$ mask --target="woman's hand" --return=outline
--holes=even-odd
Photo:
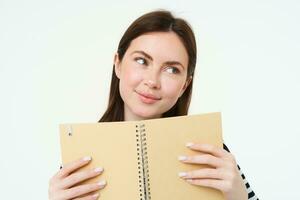
[[[205,168],[187,172],[180,172],[179,176],[184,179],[191,184],[209,187],[217,189],[223,192],[226,200],[244,200],[248,199],[248,195],[242,178],[239,172],[234,156],[230,153],[225,150],[215,146],[207,144],[203,144],[187,143],[186,147],[188,147],[192,150],[198,151],[204,153],[204,154],[195,155],[191,156],[179,156],[179,160],[185,163],[202,164],[210,165],[213,168]]]
[[[87,179],[97,176],[103,172],[103,168],[98,168],[77,172],[73,172],[76,170],[86,165],[91,161],[91,157],[85,157],[78,160],[71,162],[67,164],[61,169],[50,179],[49,184],[49,200],[67,200],[71,199],[82,200],[94,200],[99,197],[99,193],[94,193],[105,186],[106,182],[103,180],[97,183],[74,186],[76,184]],[[93,194],[85,195],[89,193]]]

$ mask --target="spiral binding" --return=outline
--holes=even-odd
[[[145,127],[144,123],[140,125],[136,125],[136,132],[137,150],[138,166],[139,180],[139,184],[140,200],[150,200],[151,198],[150,186],[149,179],[148,157],[147,152],[147,144]]]

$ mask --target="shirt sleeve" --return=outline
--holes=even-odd
[[[259,199],[254,192],[250,186],[249,182],[247,181],[245,176],[242,171],[239,165],[237,165],[237,166],[239,170],[239,172],[244,182],[246,189],[248,193],[248,200],[259,200]],[[223,145],[223,149],[229,152],[230,152],[228,147],[224,144]]]

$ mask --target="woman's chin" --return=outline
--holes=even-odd
[[[152,109],[152,111],[142,110],[136,110],[134,113],[138,118],[143,119],[153,119],[161,117],[162,114],[160,113],[154,113]]]

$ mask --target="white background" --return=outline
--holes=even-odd
[[[196,34],[198,49],[198,59],[190,114],[219,111],[223,112],[223,132],[225,141],[237,159],[253,189],[261,199],[269,200],[282,199],[299,199],[298,184],[300,166],[298,142],[300,138],[299,118],[300,86],[299,35],[300,1],[282,0],[230,1],[162,1],[156,3],[149,1],[128,1],[121,3],[110,1],[83,1],[65,0],[41,1],[36,0],[18,1],[0,0],[0,87],[1,91],[0,106],[1,133],[0,148],[0,199],[29,199],[34,200],[47,199],[48,180],[58,170],[60,163],[60,150],[58,124],[66,122],[96,122],[101,116],[107,104],[113,57],[122,34],[134,19],[147,12],[159,8],[171,9],[176,16],[184,18],[190,22]]]

